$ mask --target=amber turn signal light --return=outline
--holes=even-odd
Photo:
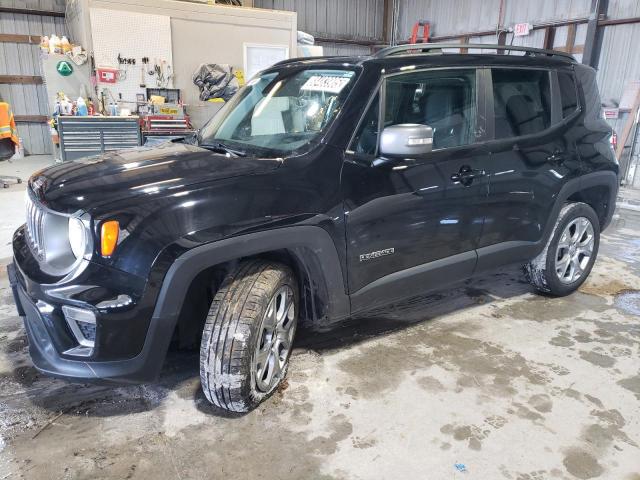
[[[119,222],[114,220],[103,222],[101,229],[101,255],[104,257],[108,257],[112,255],[117,245],[119,234]]]

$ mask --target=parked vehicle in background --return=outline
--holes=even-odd
[[[286,374],[296,330],[301,322],[325,326],[364,311],[437,289],[508,264],[522,264],[535,288],[550,295],[569,295],[585,281],[597,257],[600,234],[612,218],[618,186],[618,166],[609,143],[610,128],[600,115],[595,72],[563,53],[518,47],[474,45],[463,48],[503,50],[523,55],[447,53],[454,46],[423,44],[388,48],[370,57],[289,60],[265,70],[243,87],[195,138],[150,149],[116,152],[43,170],[29,179],[27,221],[13,236],[14,262],[8,269],[18,308],[25,321],[33,363],[44,373],[80,381],[147,382],[158,376],[171,341],[181,346],[200,345],[200,373],[205,396],[217,406],[234,411],[249,411],[272,393]]]

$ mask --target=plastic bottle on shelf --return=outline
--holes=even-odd
[[[49,49],[50,53],[61,53],[60,39],[57,35],[53,34],[49,39]]]
[[[77,98],[76,104],[77,108],[76,115],[79,116],[87,116],[88,114],[88,109],[86,104],[83,98],[81,96]]]
[[[64,55],[65,54],[71,51],[71,44],[67,38],[66,36],[63,36],[60,41],[60,45],[61,51]]]
[[[46,36],[41,37],[40,48],[43,53],[50,53],[49,46],[49,37],[45,35]]]

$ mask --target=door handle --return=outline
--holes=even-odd
[[[472,184],[474,179],[481,177],[485,175],[485,171],[473,169],[467,165],[463,165],[457,173],[452,174],[451,177],[452,182],[456,183],[460,183],[465,186],[468,186]]]
[[[546,158],[546,161],[552,163],[561,164],[565,159],[564,152],[560,150],[556,150],[550,155]]]

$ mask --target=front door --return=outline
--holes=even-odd
[[[475,251],[481,234],[484,216],[483,207],[488,195],[488,182],[483,170],[486,153],[482,145],[478,117],[477,72],[473,69],[449,69],[406,73],[388,76],[364,117],[345,157],[342,181],[346,212],[347,252],[349,287],[354,312],[420,293],[471,276],[478,258]],[[388,159],[377,154],[378,134],[384,127],[409,123],[430,125],[434,132],[432,152],[412,158]]]

